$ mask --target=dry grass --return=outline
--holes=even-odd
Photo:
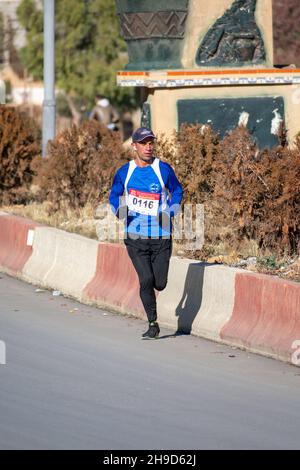
[[[78,234],[89,238],[98,240],[99,238],[97,234],[97,226],[100,222],[96,214],[96,209],[92,204],[88,204],[82,208],[78,209],[71,209],[67,206],[61,210],[54,213],[49,214],[50,202],[45,201],[42,203],[33,203],[26,205],[13,205],[0,207],[0,210],[11,214],[31,219],[39,223],[65,231]],[[106,241],[118,243],[122,241],[123,223],[116,221],[117,225],[117,235],[120,235],[116,239],[110,238]],[[182,246],[174,240],[173,247],[173,255],[186,256],[186,253],[182,251]]]
[[[76,233],[93,239],[97,239],[94,215],[95,209],[91,204],[88,204],[82,208],[76,209],[71,209],[67,206],[58,211],[49,214],[49,205],[52,203],[45,201],[42,203],[33,203],[26,205],[19,205],[3,206],[0,210],[16,215],[28,218],[40,223],[46,225],[67,231],[72,233]]]
[[[193,259],[200,259],[212,264],[222,264],[233,267],[237,266],[250,271],[267,274],[276,275],[287,280],[291,280],[300,282],[300,258],[296,256],[293,258],[285,256],[277,257],[270,252],[262,251],[255,240],[244,241],[238,250],[232,248],[229,243],[222,242],[212,245],[207,244],[201,252],[185,251],[181,243],[174,241],[173,246],[173,255]],[[97,232],[97,225],[99,222],[95,216],[96,213],[94,205],[89,204],[79,209],[71,209],[67,206],[59,211],[49,214],[49,202],[33,203],[26,205],[21,205],[1,206],[0,210],[16,215],[28,218],[45,225],[53,227],[93,239],[98,239]],[[240,264],[242,260],[247,260],[256,258],[256,263],[249,263],[245,265]],[[121,242],[122,236],[114,240],[109,238],[109,242]],[[122,223],[119,224],[119,233],[122,234]]]

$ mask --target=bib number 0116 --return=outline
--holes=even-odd
[[[154,202],[151,200],[145,200],[134,198],[133,199],[133,205],[141,207],[144,206],[146,210],[148,208],[149,210],[153,209],[154,205]]]
[[[129,192],[127,201],[128,209],[131,211],[145,215],[152,216],[157,216],[159,207],[160,194],[156,194],[143,192],[131,189]]]

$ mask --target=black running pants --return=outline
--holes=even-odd
[[[149,323],[157,320],[156,298],[154,289],[161,291],[166,287],[168,275],[169,265],[172,249],[172,239],[146,239],[141,238],[135,239],[128,238],[124,240],[130,258],[138,275],[140,284],[140,296],[148,318]]]

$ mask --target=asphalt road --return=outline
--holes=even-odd
[[[6,364],[0,365],[0,449],[248,449],[300,449],[300,368],[189,336],[172,337],[172,331],[162,329],[162,339],[151,341],[140,340],[146,322],[117,315],[77,303],[61,296],[55,298],[50,291],[36,292],[36,286],[26,284],[0,273],[0,340],[6,344]]]

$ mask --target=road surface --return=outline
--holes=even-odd
[[[37,292],[36,287],[14,279],[0,273],[0,340],[6,347],[6,364],[0,364],[0,449],[224,449],[299,449],[300,415],[299,397],[300,381],[300,368],[269,359],[191,336],[172,336],[172,331],[162,328],[162,339],[150,341],[139,339],[146,325],[143,321],[114,314],[81,304],[61,296],[54,297],[51,291]]]

